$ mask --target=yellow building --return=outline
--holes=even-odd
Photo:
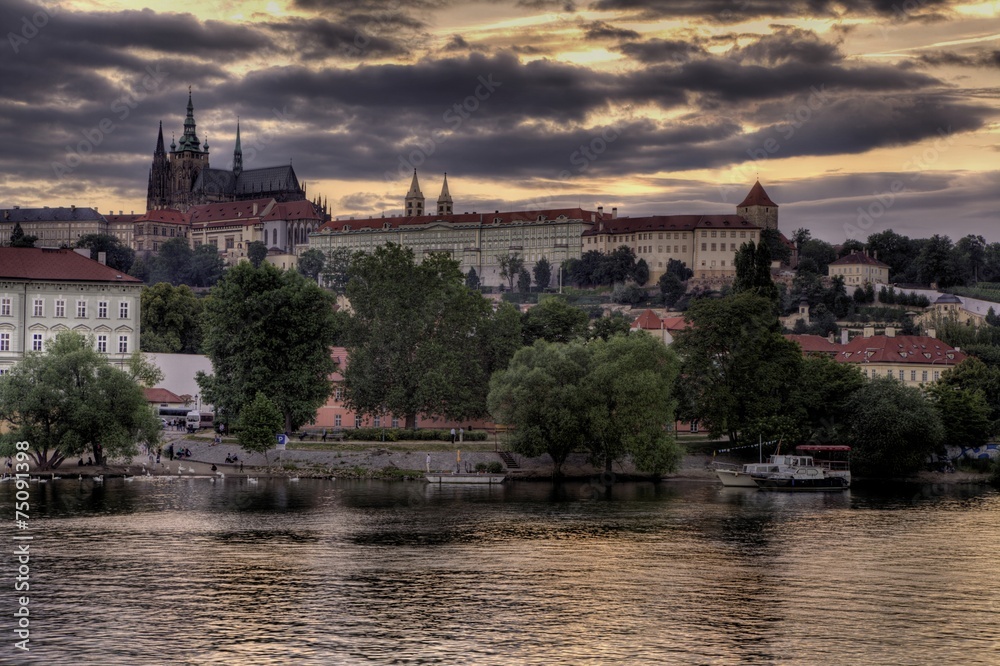
[[[887,327],[885,335],[873,335],[873,328],[866,328],[863,335],[855,337],[844,345],[840,345],[835,357],[838,362],[856,364],[868,378],[891,376],[908,385],[916,386],[939,380],[943,372],[957,365],[968,357],[965,353],[931,336],[896,336],[893,327]]]
[[[73,247],[81,237],[92,234],[105,234],[109,232],[107,220],[94,209],[73,206],[65,207],[22,208],[16,207],[0,211],[0,237],[5,241],[9,239],[15,224],[19,224],[25,235],[37,237],[35,247]]]
[[[863,286],[868,283],[873,285],[889,283],[889,266],[866,254],[868,253],[854,252],[829,264],[828,273],[829,277],[843,276],[845,286],[852,287]]]

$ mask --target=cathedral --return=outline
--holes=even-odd
[[[202,144],[197,135],[190,89],[183,134],[178,143],[171,141],[169,154],[165,149],[161,122],[149,177],[147,195],[147,210],[171,208],[185,211],[191,206],[205,203],[243,201],[256,199],[273,198],[277,203],[306,200],[305,189],[299,182],[291,165],[268,167],[244,170],[239,125],[237,131],[232,170],[210,168],[208,139]]]

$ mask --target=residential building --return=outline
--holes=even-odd
[[[821,354],[832,356],[837,362],[857,365],[868,378],[891,376],[907,385],[918,386],[939,380],[943,372],[957,365],[968,357],[965,353],[929,335],[923,336],[896,335],[894,327],[887,327],[884,335],[875,335],[872,326],[864,329],[863,334],[836,344],[832,339],[809,335],[785,335],[786,339],[793,340],[801,346],[804,355]]]
[[[68,249],[0,247],[0,374],[8,371],[27,352],[44,350],[45,343],[63,330],[71,330],[92,337],[96,349],[114,361],[121,363],[139,348],[141,281],[89,258],[87,249],[83,254]]]
[[[887,283],[889,278],[889,266],[882,262],[878,261],[876,257],[868,255],[867,252],[854,252],[839,259],[829,264],[828,273],[829,277],[843,276],[845,286],[850,287],[864,286],[869,283],[873,285],[880,283]]]
[[[949,322],[979,326],[985,322],[986,314],[971,311],[962,298],[953,294],[942,293],[937,298],[932,300],[931,305],[913,321],[918,324],[927,327],[939,327]]]
[[[632,331],[642,330],[652,335],[667,345],[673,344],[676,333],[689,327],[690,323],[685,320],[683,316],[672,316],[661,317],[651,310],[646,309],[636,317],[630,327]]]
[[[36,247],[73,247],[81,237],[92,234],[108,234],[108,220],[94,209],[74,206],[64,207],[21,208],[17,207],[0,211],[0,239],[4,242],[8,242],[15,225],[19,224],[25,235],[37,237]]]

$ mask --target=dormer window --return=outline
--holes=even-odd
[[[539,222],[543,222],[545,221],[545,217],[544,215],[540,215],[537,217],[537,221]]]
[[[503,219],[499,217],[495,217],[493,220],[494,225],[495,224],[499,224],[502,220]]]
[[[343,230],[344,231],[350,231],[351,229],[350,225],[344,225]]]

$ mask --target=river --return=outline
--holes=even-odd
[[[953,664],[994,666],[1000,662],[1000,492],[980,487],[908,486],[827,494],[775,494],[686,481],[614,484],[517,482],[500,487],[442,487],[413,482],[242,480],[116,478],[101,484],[73,479],[31,484],[28,529],[14,530],[14,483],[0,484],[4,523],[1,664],[262,664],[792,664]],[[30,543],[30,652],[16,650],[13,630],[15,544]]]

